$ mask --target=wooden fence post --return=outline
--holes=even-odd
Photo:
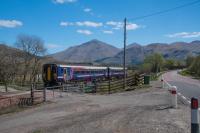
[[[60,92],[60,97],[64,97],[62,95],[63,85],[61,83],[59,88]]]
[[[111,91],[111,88],[110,79],[109,77],[108,85],[109,89],[108,87],[109,91],[108,89],[110,95]]]
[[[54,87],[53,89],[53,99],[54,97]]]
[[[31,87],[31,103],[33,106],[34,102],[34,84],[32,82]]]
[[[46,87],[44,87],[43,94],[43,101],[46,102]]]
[[[108,92],[110,95],[110,90],[111,92],[110,88],[111,90],[110,86],[111,88],[110,83],[110,68],[108,66]]]
[[[94,81],[94,93],[98,92],[97,91],[97,87],[96,78]]]

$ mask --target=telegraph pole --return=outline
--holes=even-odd
[[[124,53],[123,58],[123,64],[124,78],[124,90],[126,86],[126,36],[127,30],[126,32],[127,25],[126,27],[127,23],[127,19],[125,17],[124,22],[124,51],[123,55]]]

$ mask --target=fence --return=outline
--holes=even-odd
[[[31,106],[35,104],[42,103],[44,101],[44,97],[43,94],[44,96],[43,90],[36,90],[34,85],[31,86],[31,91],[29,91],[22,93],[15,93],[4,95],[0,95],[0,109],[1,109],[13,106]]]
[[[105,93],[109,93],[108,94],[120,91],[132,90],[138,88],[136,87],[140,86],[144,84],[144,74],[139,74],[141,75],[136,74],[132,74],[128,76],[127,75],[125,82],[125,89],[124,86],[124,79],[109,79],[106,81],[96,83],[95,82],[93,86],[94,86],[93,92]]]
[[[26,93],[22,94],[18,94],[7,96],[0,96],[0,109],[5,108],[12,106],[20,105],[20,103],[21,103],[23,98],[26,99],[26,98],[30,98],[30,94],[29,93]]]
[[[16,94],[5,96],[1,96],[0,94],[0,109],[3,108],[16,105],[21,106],[30,106],[36,104],[41,103],[45,101],[53,99],[53,98],[62,96],[62,92],[75,92],[82,93],[86,92],[101,93],[108,93],[108,94],[120,91],[131,90],[132,90],[144,84],[144,74],[139,74],[141,75],[135,74],[131,74],[126,77],[125,86],[125,90],[124,87],[124,79],[111,79],[111,78],[107,80],[101,81],[94,80],[90,85],[87,85],[82,82],[80,83],[70,83],[63,85],[51,87],[40,87],[36,85],[32,84],[31,86],[31,90],[26,92],[26,93],[20,94]]]

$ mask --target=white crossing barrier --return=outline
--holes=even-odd
[[[163,77],[161,77],[162,88],[165,89],[166,89],[170,92],[171,102],[173,108],[177,108],[177,87],[175,86],[170,85],[168,82],[163,79]]]
[[[172,86],[170,90],[171,95],[172,105],[173,108],[177,108],[177,87],[176,86]]]

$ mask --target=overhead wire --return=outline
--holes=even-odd
[[[190,6],[195,4],[200,3],[200,0],[196,0],[196,1],[191,2],[178,6],[171,8],[165,10],[159,11],[145,15],[137,17],[129,18],[127,19],[132,20],[138,20],[143,19],[148,17],[152,17],[153,16],[162,14],[176,10],[182,8]]]

